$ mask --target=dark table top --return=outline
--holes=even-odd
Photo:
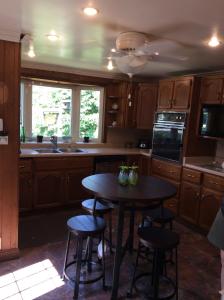
[[[149,176],[139,176],[138,182],[136,186],[123,186],[118,183],[118,174],[105,173],[101,174],[92,175],[87,177],[82,180],[82,185],[88,190],[94,193],[98,197],[113,201],[124,201],[128,202],[138,200],[136,201],[153,200],[164,200],[170,198],[175,195],[177,191],[175,186],[169,182],[155,177]]]

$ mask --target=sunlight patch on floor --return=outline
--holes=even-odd
[[[65,284],[60,277],[60,276],[50,260],[47,259],[42,261],[23,268],[2,276],[0,276],[0,300],[32,300],[37,298]]]

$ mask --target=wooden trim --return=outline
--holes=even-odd
[[[5,251],[0,251],[0,262],[13,259],[18,258],[20,256],[20,252],[18,248],[12,248],[14,249],[3,250]]]

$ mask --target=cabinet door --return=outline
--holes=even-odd
[[[172,81],[161,81],[159,85],[158,103],[158,109],[167,109],[171,108],[172,104],[173,92],[174,82]]]
[[[199,226],[204,229],[209,230],[211,226],[220,207],[221,203],[222,193],[220,193],[216,191],[205,188],[203,188],[202,191],[200,207],[199,220]]]
[[[92,174],[92,169],[88,168],[84,168],[82,169],[78,169],[70,171],[66,173],[66,202],[69,203],[79,202],[79,201],[89,197],[91,196],[89,192],[82,186],[82,179]]]
[[[192,184],[193,183],[183,182],[182,185],[181,189],[180,204],[180,216],[184,219],[193,224],[197,224],[198,220],[199,209],[200,197],[200,186]]]
[[[36,208],[41,207],[45,207],[56,206],[61,205],[65,196],[64,190],[65,186],[64,180],[64,176],[62,172],[54,171],[48,171],[44,172],[36,172],[35,177],[35,206]]]
[[[222,93],[223,83],[223,79],[221,78],[217,78],[213,77],[215,78],[203,78],[201,83],[200,98],[201,102],[207,104],[205,103],[210,104],[221,103]]]
[[[177,109],[188,109],[190,101],[191,94],[191,90],[192,80],[190,79],[182,79],[184,80],[179,80],[175,81],[174,88],[173,98],[172,103],[172,108]]]
[[[138,96],[137,117],[137,128],[142,129],[151,129],[153,126],[154,119],[154,115],[156,108],[157,87],[155,84],[143,84],[145,85],[140,85],[138,91]]]
[[[132,83],[124,83],[123,88],[123,93],[124,113],[124,124],[125,128],[134,128],[136,127],[137,109],[137,85]]]
[[[32,174],[30,173],[21,173],[19,176],[19,207],[20,211],[24,211],[31,210],[33,206],[33,197],[32,190],[33,192],[32,184],[33,186],[32,178]]]

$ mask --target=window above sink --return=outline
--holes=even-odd
[[[21,124],[25,127],[26,137],[28,141],[36,141],[37,134],[44,136],[44,141],[49,141],[51,136],[54,135],[58,136],[59,141],[70,142],[72,139],[76,141],[82,141],[84,136],[89,136],[90,140],[94,142],[101,142],[102,136],[103,102],[103,88],[95,86],[87,86],[51,83],[38,81],[24,80],[21,83],[21,99],[20,116]]]

